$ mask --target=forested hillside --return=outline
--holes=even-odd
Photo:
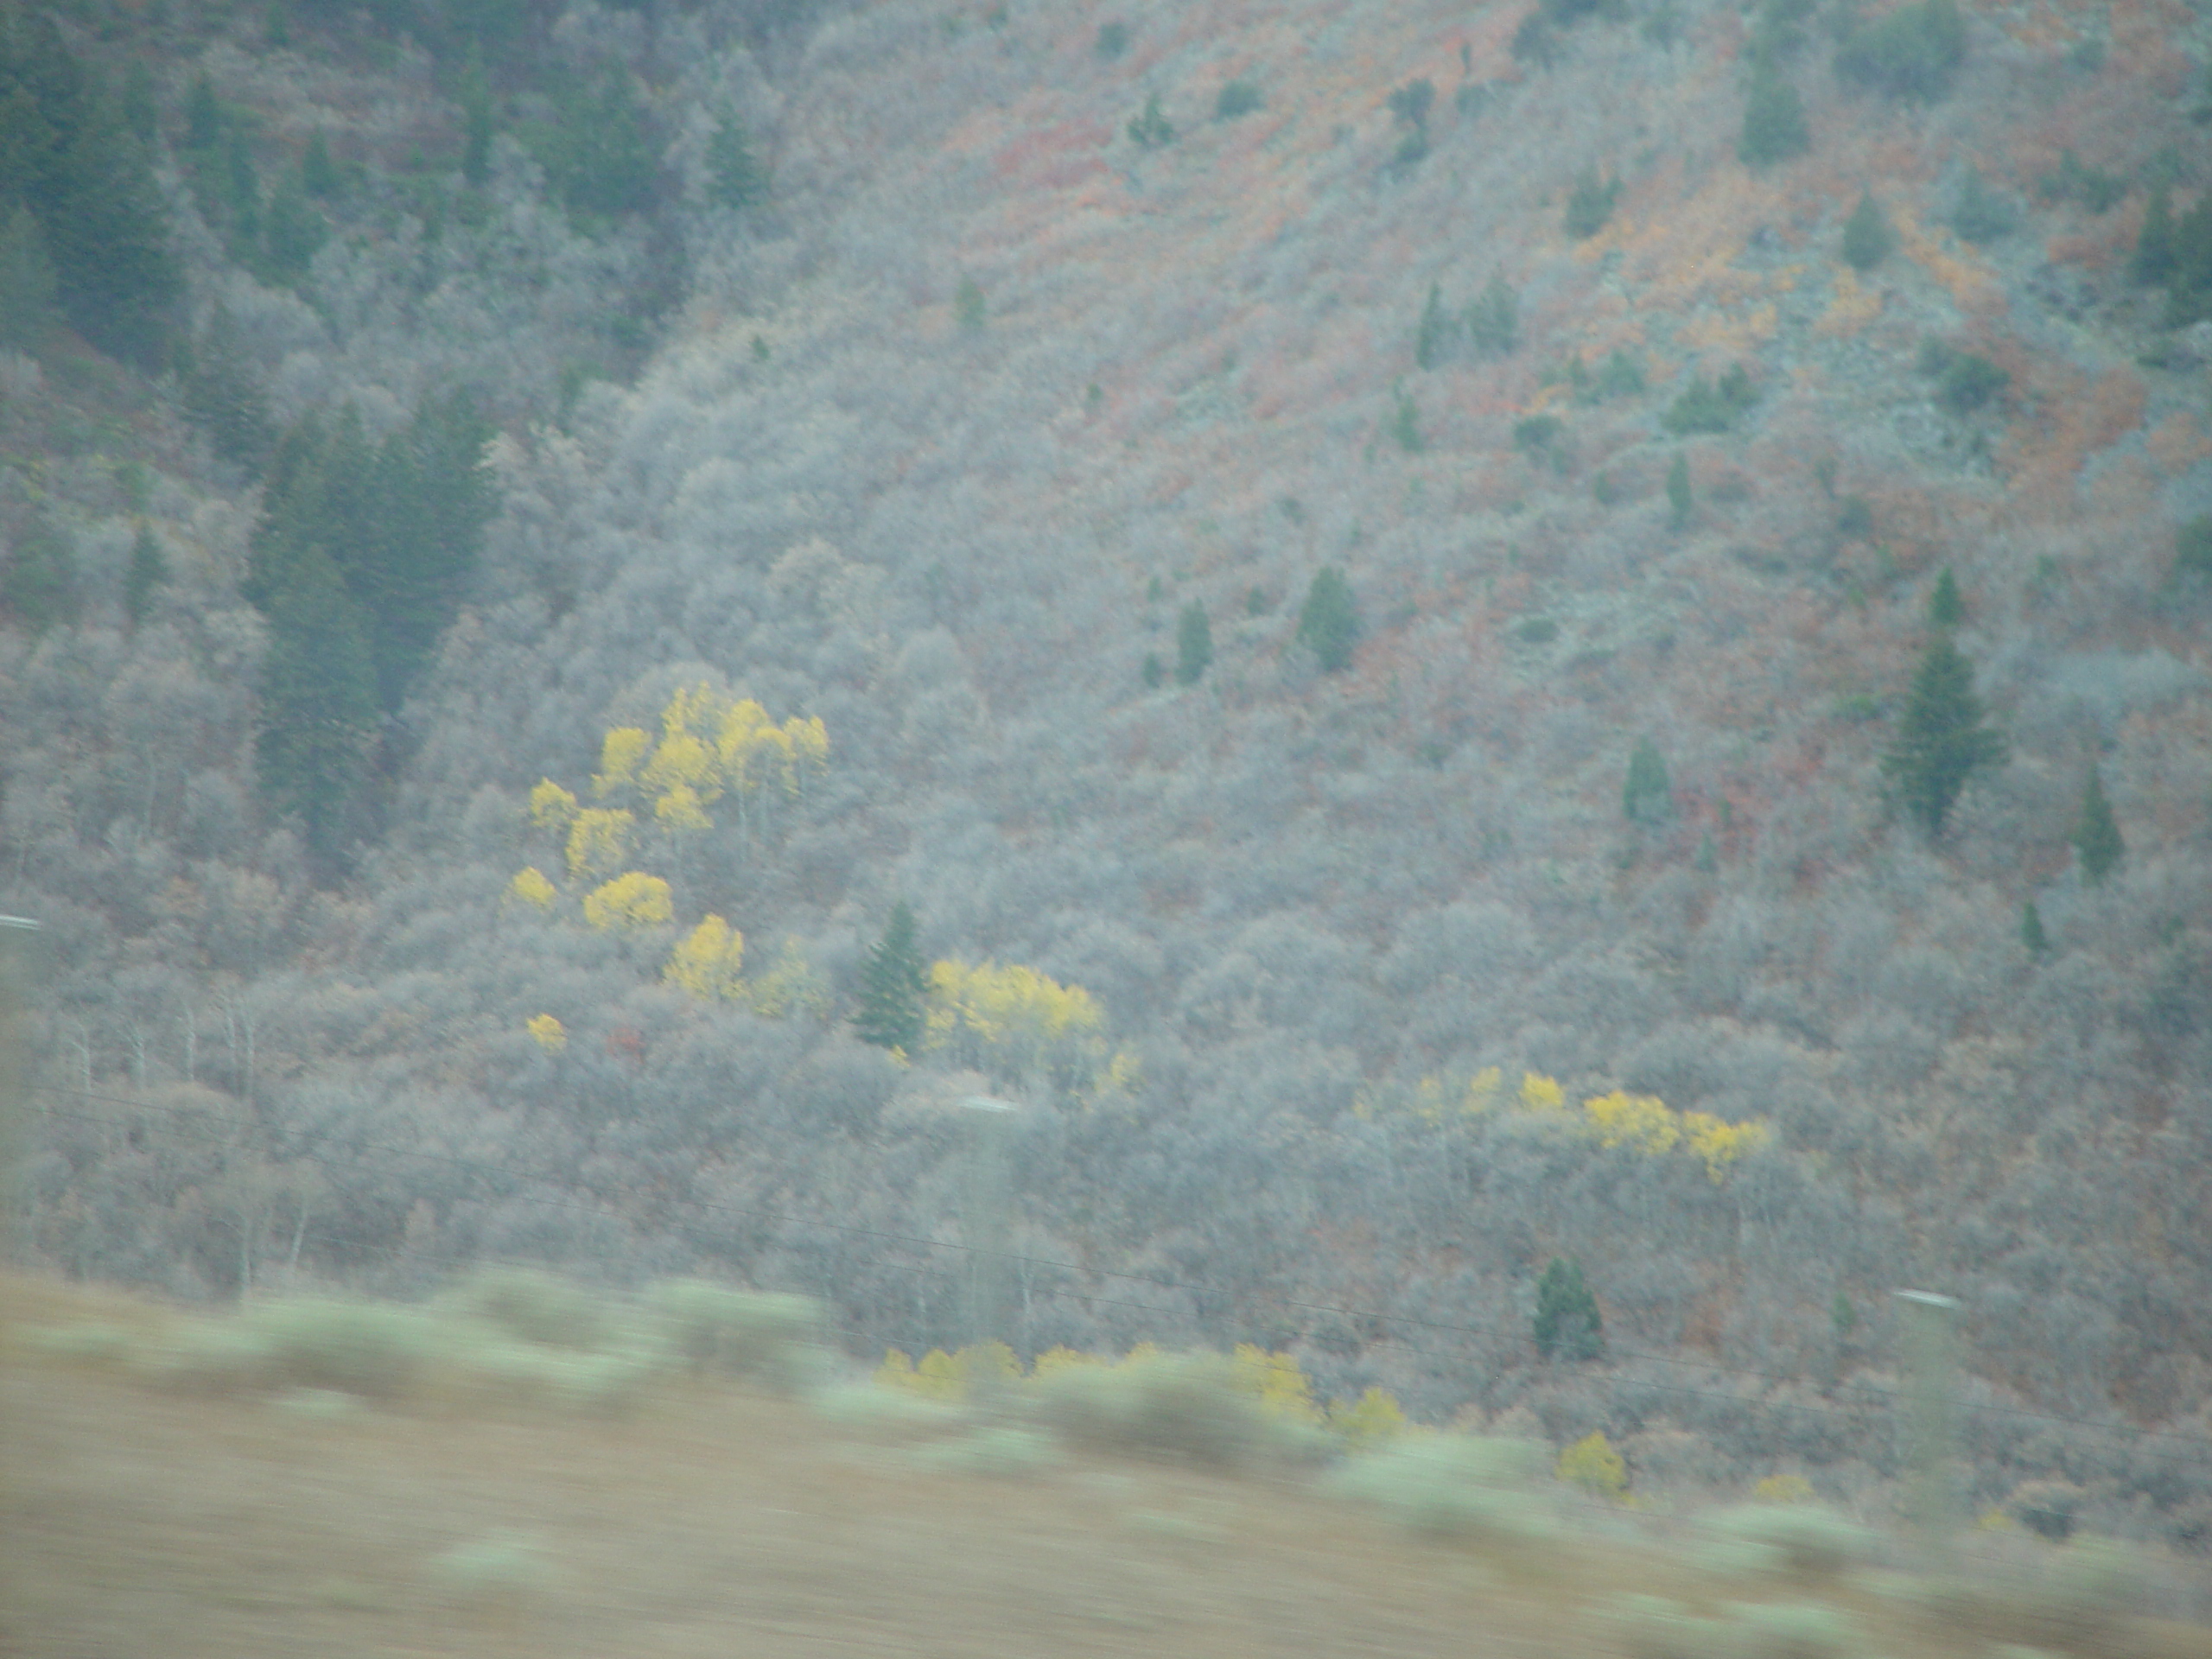
[[[0,909],[40,918],[48,963],[22,1251],[56,1269],[215,1300],[303,1279],[408,1291],[478,1260],[537,1261],[613,1281],[699,1271],[823,1297],[859,1357],[963,1340],[969,1093],[1012,1096],[1011,1337],[1020,1350],[1250,1342],[1294,1353],[1327,1393],[1620,1445],[1638,1482],[1735,1487],[1779,1471],[1873,1504],[1897,1470],[1896,1287],[1961,1297],[1976,1508],[2212,1544],[2212,25],[2188,1],[1547,0],[767,3],[77,0],[6,14],[0,106]]]

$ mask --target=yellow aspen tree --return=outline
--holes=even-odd
[[[1534,1112],[1547,1113],[1563,1110],[1564,1090],[1557,1081],[1548,1076],[1531,1072],[1524,1074],[1520,1089],[1520,1102],[1524,1109]]]
[[[619,868],[627,859],[633,816],[627,809],[591,809],[577,812],[567,840],[566,856],[571,877],[580,880],[601,875]]]
[[[661,879],[632,870],[609,880],[587,896],[582,903],[586,919],[593,927],[604,931],[618,927],[640,928],[667,925],[673,916],[669,883]]]
[[[626,728],[609,730],[603,738],[601,769],[591,780],[594,798],[603,800],[618,792],[636,788],[638,770],[652,747],[650,734],[639,728]]]
[[[508,892],[511,896],[543,912],[550,912],[558,897],[557,890],[549,878],[533,865],[518,872],[509,883]]]
[[[1237,1344],[1232,1354],[1232,1380],[1238,1389],[1256,1397],[1262,1408],[1273,1414],[1310,1426],[1318,1426],[1324,1415],[1313,1397],[1311,1383],[1293,1356],[1287,1352],[1270,1352],[1252,1343]]]
[[[532,791],[528,800],[532,823],[539,830],[556,836],[564,834],[578,813],[578,801],[574,794],[549,779],[543,779]]]
[[[1688,1148],[1703,1160],[1709,1179],[1717,1185],[1724,1182],[1730,1169],[1738,1160],[1761,1150],[1771,1141],[1772,1131],[1765,1122],[1755,1119],[1732,1125],[1708,1114],[1692,1112],[1682,1115]]]
[[[741,931],[728,925],[721,916],[710,914],[675,946],[663,970],[663,981],[696,997],[709,1000],[738,1000],[746,995],[741,976],[744,942]]]
[[[1578,1486],[1591,1496],[1617,1502],[1626,1497],[1629,1482],[1624,1461],[1601,1431],[1595,1432],[1562,1451],[1554,1470],[1560,1482]]]
[[[925,1017],[925,1048],[947,1049],[986,1071],[1023,1081],[1048,1068],[1071,1082],[1074,1071],[1090,1062],[1084,1081],[1096,1071],[1097,1033],[1103,1025],[1103,1014],[1089,993],[1078,985],[1064,986],[1026,964],[972,963],[949,958],[931,966]]]
[[[830,982],[796,938],[786,937],[781,943],[774,966],[751,982],[746,995],[753,1011],[763,1018],[780,1020],[796,1013],[819,1018],[827,1015],[832,1001]]]
[[[1587,1129],[1604,1148],[1624,1147],[1648,1156],[1659,1157],[1672,1150],[1681,1139],[1681,1122],[1660,1099],[1615,1090],[1608,1096],[1586,1099],[1584,1104]]]
[[[550,1053],[556,1053],[564,1050],[568,1043],[568,1036],[563,1023],[554,1015],[542,1013],[525,1022],[525,1029],[541,1048]]]
[[[1327,1413],[1327,1427],[1353,1451],[1370,1450],[1397,1438],[1409,1427],[1402,1408],[1394,1395],[1378,1387],[1370,1387],[1355,1402],[1334,1402]]]

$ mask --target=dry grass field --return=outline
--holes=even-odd
[[[1811,1589],[1727,1584],[1642,1519],[1586,1517],[1546,1542],[1505,1545],[1421,1538],[1317,1489],[1310,1477],[1232,1477],[1139,1459],[1068,1455],[1011,1478],[931,1469],[887,1427],[837,1427],[798,1402],[719,1383],[672,1384],[619,1421],[427,1397],[374,1409],[334,1396],[181,1394],[37,1348],[32,1334],[92,1322],[156,1339],[174,1317],[149,1305],[16,1279],[3,1287],[10,1337],[0,1385],[6,1452],[0,1649],[13,1659],[235,1659],[302,1654],[607,1656],[801,1654],[1278,1656],[1663,1654],[1668,1649],[1623,1635],[1604,1609],[1622,1592],[1662,1594],[1709,1608],[1784,1600],[1843,1614],[1865,1642],[1845,1649],[1745,1637],[1739,1654],[1990,1656],[2008,1632],[1996,1602],[1964,1620],[1895,1574],[1848,1573]],[[2124,1619],[2071,1628],[2072,1652],[2212,1656],[2206,1631]]]

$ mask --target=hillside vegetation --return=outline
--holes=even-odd
[[[1730,1491],[1795,1474],[1837,1503],[1887,1507],[1902,1461],[1896,1287],[1960,1297],[1973,1512],[2212,1542],[2212,680],[2210,30],[2185,0],[2001,3],[1083,4],[170,5],[12,11],[1,251],[0,906],[46,925],[24,1251],[53,1268],[208,1299],[321,1280],[412,1293],[480,1261],[541,1261],[616,1283],[699,1273],[821,1297],[855,1357],[958,1347],[988,1274],[1017,1352],[1250,1344],[1295,1356],[1330,1401],[1384,1387],[1423,1421],[1473,1410],[1563,1448],[1603,1432],[1639,1481]],[[1010,1096],[1003,1247],[978,1258],[972,1095]],[[127,150],[130,210],[88,230],[72,156]],[[140,251],[99,308],[69,279],[88,247]]]

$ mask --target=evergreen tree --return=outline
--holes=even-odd
[[[1928,620],[1932,627],[1941,630],[1955,629],[1964,621],[1965,607],[1951,569],[1947,566],[1941,573],[1930,596],[1928,609]]]
[[[1484,355],[1500,356],[1510,353],[1517,345],[1517,296],[1496,274],[1475,302],[1468,308],[1464,323],[1470,340]]]
[[[495,108],[491,90],[483,72],[480,57],[473,54],[459,84],[459,100],[462,114],[463,142],[461,171],[465,184],[480,189],[489,180],[492,143],[495,136]]]
[[[74,618],[78,608],[77,574],[73,546],[70,539],[41,519],[34,521],[7,550],[4,566],[0,566],[0,603],[34,633]]]
[[[1882,760],[1883,770],[1899,789],[1904,805],[1931,835],[1939,834],[1956,798],[1974,770],[2001,761],[2007,748],[2001,735],[1982,724],[1983,708],[1973,689],[1971,667],[1948,631],[1939,632],[1927,647],[1914,678],[1894,748]]]
[[[318,546],[297,549],[282,569],[270,576],[256,602],[268,620],[269,645],[264,664],[256,761],[263,793],[276,814],[300,817],[311,850],[327,861],[340,854],[351,813],[366,774],[368,749],[377,725],[376,684],[361,606],[347,591],[334,563]]]
[[[244,339],[226,308],[217,308],[201,340],[188,349],[181,345],[178,353],[179,385],[183,407],[205,433],[216,454],[255,476],[268,460],[275,440],[270,410],[255,378]]]
[[[341,177],[329,151],[327,138],[320,129],[310,137],[302,156],[301,169],[302,185],[308,195],[317,200],[328,200],[337,196],[341,188]]]
[[[1350,665],[1360,630],[1356,604],[1351,588],[1341,571],[1332,567],[1325,567],[1313,577],[1294,630],[1294,639],[1312,652],[1324,672],[1338,672]]]
[[[768,173],[753,151],[744,125],[733,117],[721,120],[709,141],[706,154],[709,197],[717,205],[735,210],[753,207],[766,200],[769,193]]]
[[[1453,321],[1442,305],[1440,285],[1433,282],[1417,330],[1415,343],[1416,365],[1422,370],[1432,369],[1442,361],[1449,350],[1454,329]]]
[[[1673,816],[1673,801],[1670,780],[1663,758],[1650,737],[1640,738],[1633,751],[1628,767],[1624,792],[1624,812],[1630,822],[1643,824],[1662,824]]]
[[[2125,855],[2125,843],[2102,787],[2099,771],[2093,766],[2088,775],[2077,821],[2069,839],[2076,849],[2083,873],[2091,884],[2099,884]]]
[[[1751,167],[1773,165],[1806,153],[1811,145],[1802,99],[1794,86],[1770,64],[1762,63],[1753,69],[1738,149],[1739,158]]]
[[[1534,1338],[1541,1357],[1548,1360],[1556,1357],[1576,1362],[1602,1358],[1605,1350],[1601,1316],[1596,1300],[1587,1287],[1578,1263],[1554,1256],[1539,1281],[1537,1309],[1533,1322]]]
[[[2170,181],[2161,178],[2150,189],[2145,216],[2131,264],[2131,276],[2137,283],[2155,287],[2171,281],[2178,267]]]
[[[167,580],[166,565],[150,527],[142,520],[137,530],[125,569],[124,593],[125,613],[133,628],[143,621],[149,610],[154,590]]]
[[[1177,634],[1178,656],[1176,677],[1179,684],[1194,685],[1203,676],[1213,658],[1210,625],[1204,606],[1194,601],[1184,607],[1179,617]]]
[[[2022,943],[2032,957],[2040,957],[2048,952],[2050,944],[2037,905],[2031,899],[2023,905],[2021,931]]]
[[[1679,531],[1688,524],[1694,504],[1690,475],[1686,456],[1678,451],[1669,471],[1666,481],[1666,491],[1671,511],[1671,525]]]
[[[902,900],[894,906],[883,935],[872,949],[862,969],[860,1007],[853,1020],[855,1035],[863,1041],[882,1048],[912,1053],[918,1050],[924,1031],[924,1001],[928,987],[927,966],[915,942],[916,920],[909,906]]]
[[[1894,233],[1871,191],[1866,189],[1844,226],[1841,253],[1847,263],[1860,272],[1869,271],[1888,256],[1894,247]]]
[[[33,351],[44,340],[52,321],[56,289],[56,276],[42,232],[29,209],[18,206],[0,226],[0,343],[19,350]]]
[[[1130,139],[1142,149],[1161,149],[1176,138],[1176,130],[1165,117],[1160,95],[1154,92],[1149,96],[1141,113],[1128,122],[1126,130]]]

